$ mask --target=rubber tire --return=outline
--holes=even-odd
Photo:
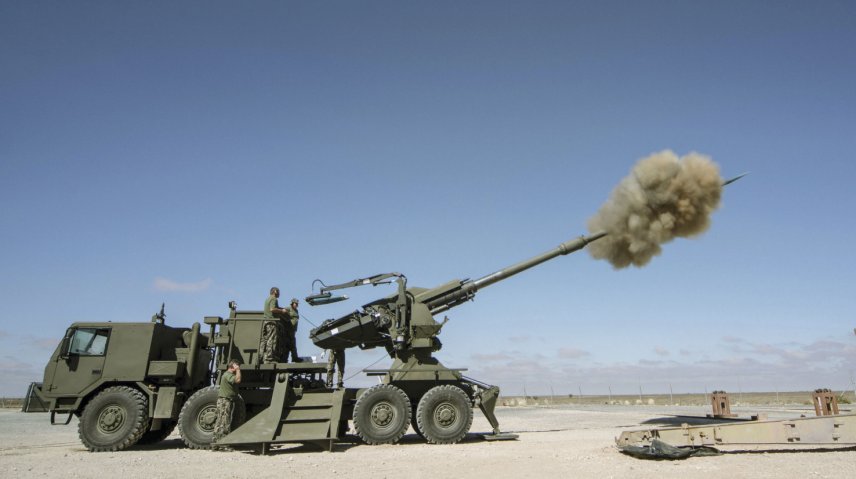
[[[420,400],[417,407],[416,418],[419,429],[428,442],[434,444],[454,444],[459,442],[466,436],[472,424],[473,412],[470,399],[462,389],[452,385],[442,385],[430,389]],[[445,418],[438,418],[442,414]]]
[[[411,426],[413,430],[420,438],[425,439],[425,437],[423,433],[419,428],[418,422],[417,419],[417,414],[413,414],[411,420]]]
[[[147,397],[141,392],[131,387],[125,386],[114,386],[105,389],[87,403],[79,421],[79,436],[82,442],[90,451],[97,452],[124,450],[134,445],[146,431],[149,422]],[[107,419],[115,421],[111,426],[119,422],[112,431],[105,430],[102,426]]]
[[[410,426],[412,411],[410,402],[404,391],[392,385],[383,384],[374,386],[363,392],[357,400],[353,412],[353,419],[355,432],[365,443],[370,445],[393,444],[400,440]],[[378,413],[386,414],[381,418],[377,417]]]
[[[210,449],[213,441],[213,429],[216,418],[216,405],[219,392],[219,386],[214,385],[199,390],[186,401],[179,415],[178,426],[181,437],[186,446],[192,449]],[[243,400],[238,396],[235,401],[231,427],[234,431],[244,420],[246,412]]]
[[[146,431],[136,443],[139,445],[155,444],[164,440],[173,432],[176,426],[176,422],[170,421],[167,423],[162,424],[160,429]]]

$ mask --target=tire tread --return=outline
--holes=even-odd
[[[393,444],[399,441],[410,427],[412,414],[412,408],[409,399],[404,391],[395,386],[387,384],[382,384],[374,386],[363,392],[357,400],[354,407],[353,416],[354,428],[357,434],[365,443],[370,445]],[[377,395],[386,396],[393,401],[399,401],[404,408],[405,417],[400,426],[399,430],[387,437],[383,438],[376,437],[367,425],[362,424],[363,409],[372,407],[372,398]]]
[[[78,433],[82,443],[92,452],[104,452],[124,450],[136,444],[146,431],[149,423],[148,410],[148,399],[141,391],[129,386],[112,386],[103,390],[88,403],[81,414],[78,426]],[[126,399],[131,399],[131,406],[136,412],[132,428],[126,436],[109,444],[99,444],[89,437],[89,420],[93,419],[88,412],[90,407],[100,408],[102,402],[106,402],[110,396],[116,394],[124,395]],[[133,411],[128,411],[129,415]]]
[[[472,424],[473,418],[473,410],[470,403],[470,399],[464,391],[458,387],[453,385],[441,385],[431,389],[423,395],[418,404],[416,414],[416,422],[422,436],[431,444],[454,444],[459,442],[465,438]],[[464,418],[458,433],[452,436],[444,437],[434,432],[433,424],[426,424],[426,417],[432,414],[426,409],[430,407],[430,403],[438,396],[445,396],[449,397],[456,396],[461,400],[464,406]]]

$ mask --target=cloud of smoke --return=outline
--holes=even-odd
[[[589,232],[594,233],[604,231],[609,232],[607,236],[591,244],[587,248],[594,258],[607,260],[617,269],[633,266],[642,267],[661,252],[661,245],[679,237],[693,237],[705,231],[710,223],[710,214],[719,207],[723,182],[718,167],[710,158],[694,152],[680,158],[672,151],[666,150],[641,159],[612,192],[609,199],[588,222]]]

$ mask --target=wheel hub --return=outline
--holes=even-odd
[[[436,408],[434,416],[436,424],[442,427],[448,427],[452,425],[456,422],[457,416],[457,412],[454,406],[450,404],[441,404]]]
[[[98,417],[98,429],[105,433],[112,433],[121,428],[125,421],[125,412],[123,408],[117,405],[110,405],[102,410]]]
[[[375,405],[371,412],[371,418],[373,423],[379,427],[386,427],[392,422],[395,415],[393,407],[388,403],[382,403]]]
[[[217,410],[216,406],[211,405],[206,407],[201,410],[197,418],[197,423],[201,429],[207,432],[213,432],[217,417]]]

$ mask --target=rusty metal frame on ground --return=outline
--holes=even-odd
[[[856,446],[856,414],[845,414],[814,417],[808,417],[783,420],[769,420],[742,422],[734,422],[695,426],[684,424],[678,427],[657,428],[623,432],[615,441],[619,447],[634,445],[647,445],[655,438],[674,446],[708,446],[720,448],[724,446],[759,446],[758,449],[770,450],[777,449],[802,449],[808,447],[834,448]],[[728,449],[747,449],[745,447],[730,448]]]

